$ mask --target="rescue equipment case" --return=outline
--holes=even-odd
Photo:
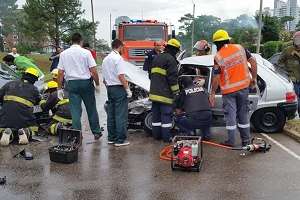
[[[54,162],[68,164],[76,162],[78,159],[78,150],[81,143],[81,131],[68,128],[64,127],[58,129],[59,140],[59,144],[51,147],[49,148],[49,152],[50,160]]]

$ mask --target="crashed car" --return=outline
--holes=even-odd
[[[297,98],[293,88],[293,84],[289,78],[278,72],[272,64],[257,54],[253,54],[257,61],[258,69],[258,78],[257,82],[258,87],[254,90],[250,90],[249,101],[250,116],[252,128],[259,132],[272,133],[281,131],[286,123],[286,120],[295,118],[297,110]],[[180,77],[187,75],[198,75],[197,72],[206,77],[206,82],[205,87],[210,93],[213,74],[214,57],[214,55],[190,57],[180,60],[179,69],[179,85],[180,83]],[[129,128],[133,125],[141,125],[147,132],[151,131],[152,118],[151,111],[151,103],[148,98],[142,95],[143,96],[136,96],[129,104]],[[149,91],[150,87],[150,81],[146,72],[135,66],[127,62],[126,71],[126,75],[128,80],[136,90]],[[222,97],[219,90],[216,95],[216,106],[213,108],[214,126],[222,126],[225,124],[224,119],[224,113],[222,105]]]

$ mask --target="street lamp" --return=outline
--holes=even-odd
[[[259,17],[259,25],[258,36],[256,49],[256,53],[259,54],[260,52],[261,35],[262,27],[262,14],[263,0],[260,0],[260,4]]]

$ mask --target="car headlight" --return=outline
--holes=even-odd
[[[139,115],[145,112],[145,108],[142,106],[138,106],[133,108],[129,111],[129,114],[138,115]]]

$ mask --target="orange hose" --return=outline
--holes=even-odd
[[[161,150],[160,155],[160,159],[162,160],[171,161],[171,155],[173,152],[172,153],[173,147],[172,145],[169,145],[165,147]],[[217,143],[206,141],[201,141],[205,144],[207,144],[215,147],[226,148],[224,149],[232,150],[232,148],[228,146],[222,145]],[[172,159],[175,160],[175,159],[176,158]]]

